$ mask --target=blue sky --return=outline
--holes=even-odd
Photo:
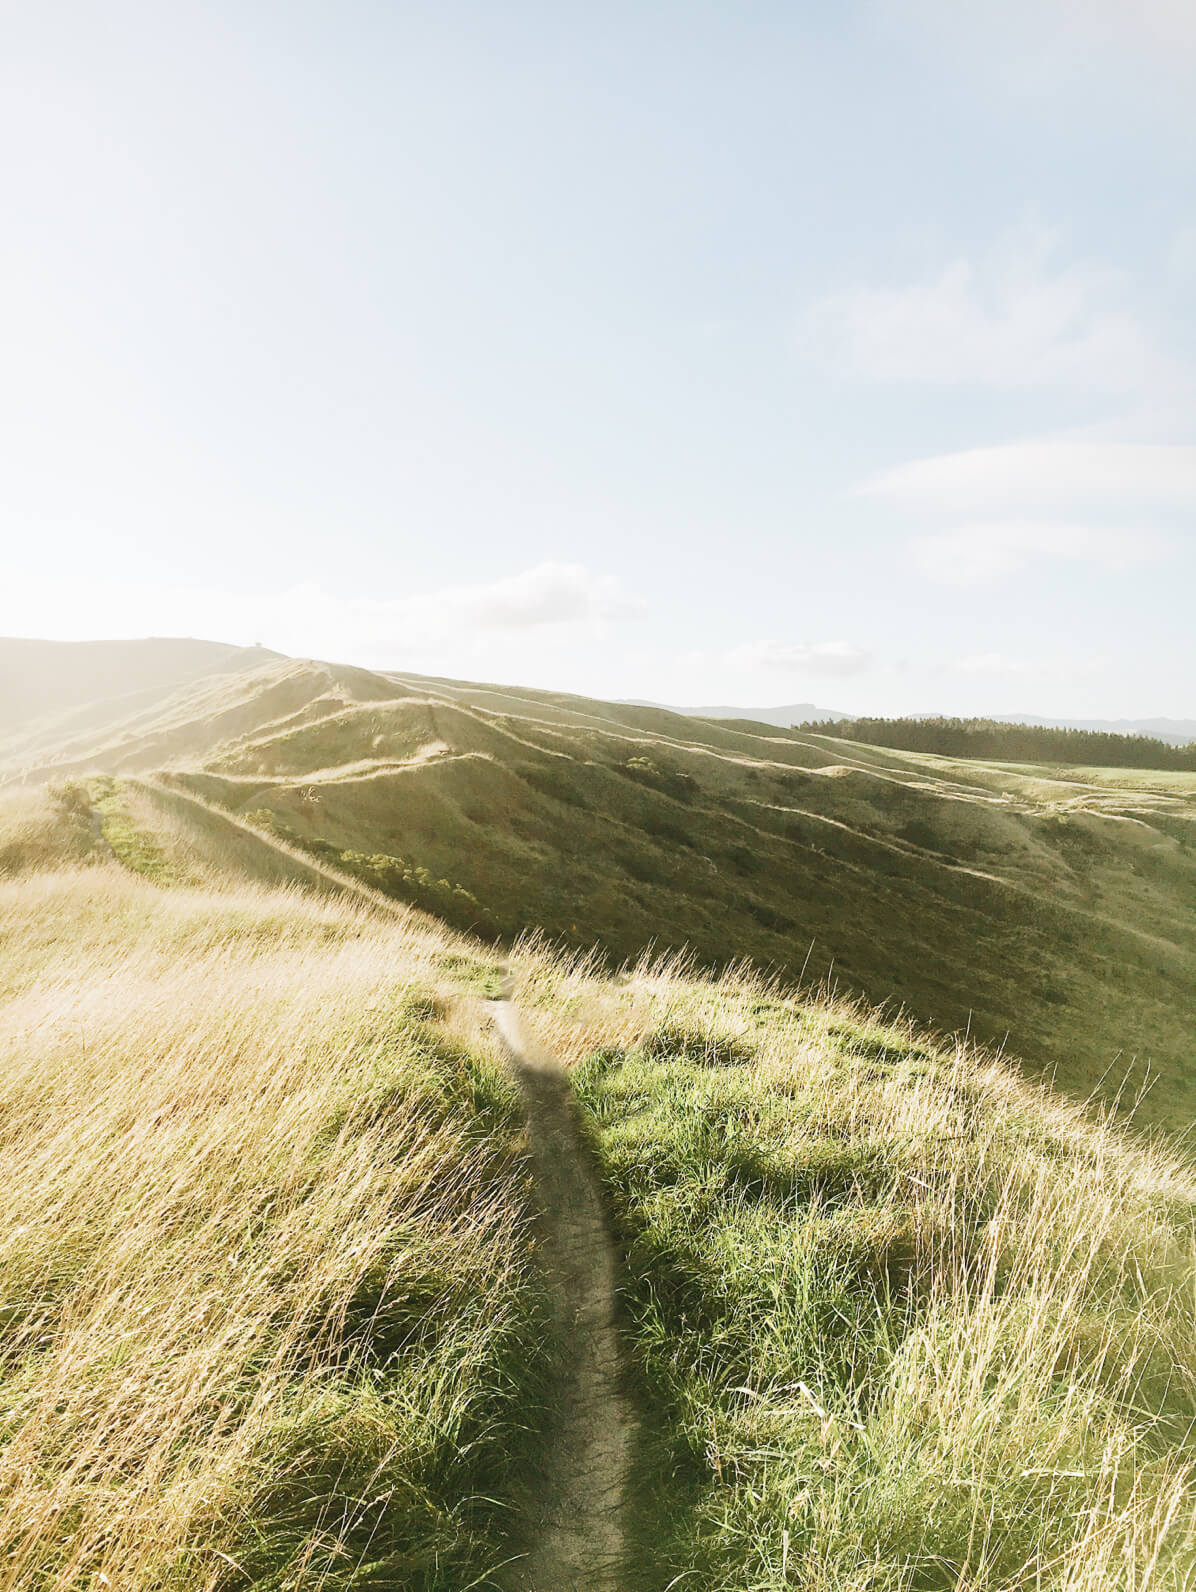
[[[193,633],[385,666],[670,701],[815,702],[858,710],[1196,716],[1196,12],[1186,0],[872,1],[858,4],[272,3],[42,4],[8,8],[0,73],[0,513],[5,553],[0,633],[65,637]]]

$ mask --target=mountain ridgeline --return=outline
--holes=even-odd
[[[946,757],[1005,762],[1038,763],[1196,772],[1196,741],[1180,746],[1152,736],[1065,727],[1031,725],[980,718],[937,717],[911,718],[846,718],[834,722],[835,737],[882,747]],[[807,734],[826,729],[823,720],[805,720],[792,727]]]
[[[698,720],[665,710],[552,693],[240,653],[214,670],[162,688],[153,643],[146,643],[143,689],[90,702],[85,667],[72,705],[57,696],[51,713],[0,718],[0,779],[82,789],[84,806],[117,802],[122,787],[255,834],[503,945],[535,931],[568,948],[595,949],[610,967],[654,949],[683,949],[712,969],[747,960],[791,984],[832,985],[947,1033],[960,1032],[1009,1052],[1081,1098],[1097,1089],[1128,1104],[1146,1087],[1138,1119],[1176,1125],[1196,1103],[1191,1031],[1196,1007],[1196,776],[1150,768],[1002,767],[862,743],[840,733]]]

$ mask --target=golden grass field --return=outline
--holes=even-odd
[[[98,786],[100,827],[71,791],[12,793],[0,814],[0,1289],[5,1327],[0,1403],[0,1588],[499,1588],[520,1545],[519,1492],[542,1442],[555,1333],[545,1308],[523,1122],[480,1003],[497,986],[495,952],[424,917],[314,874],[268,838],[145,789]],[[800,995],[735,968],[714,981],[675,961],[649,960],[613,979],[602,965],[524,942],[508,954],[526,1023],[568,1063],[619,1241],[628,1390],[640,1414],[627,1586],[839,1592],[1176,1592],[1196,1585],[1194,1185],[1183,1160],[992,1058],[844,1001]]]
[[[0,885],[3,930],[0,1209],[4,1369],[0,1392],[0,1587],[461,1586],[495,1560],[504,1532],[502,1476],[519,1454],[540,1333],[531,1263],[527,1172],[509,1093],[484,1049],[453,1037],[440,1015],[470,956],[434,925],[356,902],[217,876],[165,825],[154,838],[191,882],[162,887],[108,859],[54,867],[46,858],[52,832],[70,825],[42,795],[6,803],[4,839],[33,838],[34,865]]]

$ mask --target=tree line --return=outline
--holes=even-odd
[[[817,733],[895,749],[955,757],[1011,762],[1051,763],[1196,772],[1196,741],[1180,747],[1146,735],[1016,724],[980,718],[877,718],[836,721],[808,721],[791,726],[795,730]]]

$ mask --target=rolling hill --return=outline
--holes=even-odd
[[[60,705],[59,735],[11,720],[0,728],[0,776],[61,781],[97,770],[118,778],[151,778],[178,802],[209,803],[391,894],[434,910],[455,926],[508,942],[531,930],[578,949],[596,945],[615,964],[647,948],[687,948],[701,964],[718,967],[745,958],[786,975],[900,1006],[916,1021],[1002,1045],[1076,1094],[1122,1091],[1156,1079],[1138,1110],[1143,1120],[1182,1124],[1196,1102],[1191,1032],[1196,1006],[1196,776],[986,764],[897,752],[746,722],[701,722],[669,710],[275,657],[256,666],[241,657],[233,669],[151,686],[98,710]]]
[[[174,695],[201,681],[223,687],[242,671],[254,671],[280,655],[259,647],[246,648],[188,638],[156,638],[126,641],[62,642],[0,637],[0,764],[55,756],[75,742],[90,746],[120,732],[124,724],[152,718]]]
[[[150,781],[102,776],[0,792],[0,1409],[0,1592],[157,1588],[181,1592],[438,1592],[471,1586],[482,1592],[649,1592],[686,1584],[716,1592],[1189,1592],[1196,1572],[1196,1326],[1191,1270],[1196,1190],[1183,1160],[986,1056],[845,1001],[798,995],[736,968],[712,980],[670,958],[646,958],[620,976],[531,942],[500,952],[360,885],[223,811]]]

